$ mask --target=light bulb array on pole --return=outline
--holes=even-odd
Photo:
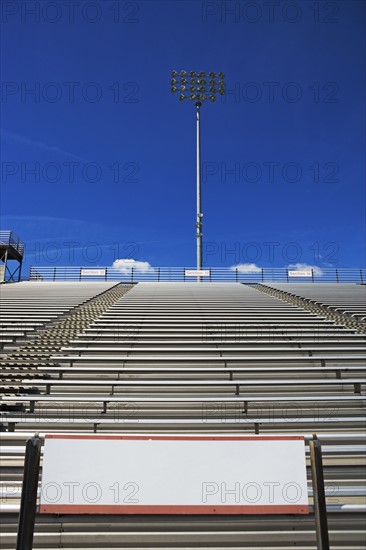
[[[225,95],[224,73],[185,71],[183,70],[179,72],[172,70],[171,89],[172,93],[179,93],[179,100],[183,101],[187,99],[195,102],[196,110],[196,128],[197,150],[197,214],[196,227],[197,249],[197,270],[202,269],[202,236],[203,238],[202,228],[203,224],[202,219],[203,217],[201,199],[201,159],[200,144],[201,140],[200,129],[200,109],[204,101],[208,100],[212,102],[216,101],[216,94]]]

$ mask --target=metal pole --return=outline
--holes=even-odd
[[[197,168],[197,220],[196,225],[197,247],[197,269],[202,269],[202,219],[203,215],[201,211],[202,207],[201,202],[201,167],[200,134],[200,112],[201,102],[197,100],[196,105],[196,125],[197,147],[196,170]],[[197,280],[201,280],[200,278]]]
[[[313,439],[309,441],[313,491],[314,507],[316,528],[317,550],[329,550],[329,540],[327,518],[326,504],[323,469],[321,445],[315,434],[314,433]]]
[[[36,510],[37,497],[39,474],[40,457],[41,453],[41,442],[40,438],[36,436],[28,440],[26,444],[26,448],[22,489],[20,512],[19,518],[16,550],[32,550]]]

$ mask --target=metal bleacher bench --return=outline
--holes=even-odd
[[[240,395],[240,387],[261,386],[320,386],[341,386],[352,385],[354,388],[354,393],[361,394],[361,385],[366,384],[365,380],[361,378],[339,379],[279,379],[235,380],[209,380],[205,379],[197,380],[89,380],[81,379],[77,380],[49,379],[32,379],[31,381],[33,386],[46,386],[46,394],[49,394],[52,386],[80,386],[86,388],[104,386],[111,387],[111,394],[113,395],[115,387],[128,387],[132,386],[139,387],[189,387],[201,386],[208,387],[235,387],[235,395]],[[22,379],[21,384],[27,384],[30,380]]]
[[[265,429],[274,425],[281,427],[285,426],[298,430],[297,426],[301,427],[314,425],[318,427],[331,424],[336,425],[342,423],[343,427],[362,429],[366,422],[365,417],[313,416],[292,418],[288,417],[274,417],[254,418],[239,416],[215,416],[213,412],[213,418],[208,415],[197,418],[153,418],[126,416],[122,414],[109,417],[104,414],[104,418],[93,418],[70,416],[48,416],[43,419],[47,426],[54,425],[59,426],[61,423],[68,434],[69,425],[91,425],[96,433],[99,426],[114,425],[127,425],[131,428],[143,428],[174,429],[181,428],[194,429],[210,426],[216,428],[223,425],[228,426],[252,426],[254,434],[259,434],[262,427]],[[3,435],[13,432],[17,424],[28,424],[33,425],[42,421],[36,413],[36,420],[33,415],[19,413],[18,415],[2,416],[0,423],[8,425],[8,432],[4,432]]]
[[[220,362],[226,365],[230,362],[287,362],[285,363],[296,362],[307,363],[316,361],[320,361],[323,366],[329,361],[337,362],[352,361],[360,362],[365,361],[365,355],[342,355],[342,357],[335,355],[311,355],[312,352],[308,351],[309,355],[305,356],[292,354],[280,355],[225,355],[200,356],[192,355],[170,355],[166,354],[156,355],[93,355],[72,355],[68,356],[52,355],[49,360],[54,363],[68,363],[71,365],[78,362],[95,363],[120,363],[123,365],[127,362],[147,362],[151,363],[170,362],[183,363],[206,362]]]
[[[360,371],[366,373],[366,366],[345,366],[341,365],[333,366],[312,366],[307,365],[295,368],[286,366],[256,367],[208,367],[140,367],[116,367],[110,366],[94,367],[72,366],[39,366],[37,370],[51,373],[56,372],[61,380],[64,373],[69,374],[105,374],[109,373],[118,375],[118,379],[121,374],[200,374],[229,374],[229,379],[233,379],[234,372],[243,374],[250,373],[285,373],[289,372],[299,374],[316,372],[327,373],[335,373],[338,378],[342,378],[342,373]]]
[[[165,396],[161,397],[141,396],[74,396],[76,397],[58,395],[57,397],[46,395],[29,395],[3,396],[0,403],[29,403],[30,407],[30,412],[34,412],[36,403],[103,403],[103,412],[107,412],[107,404],[112,403],[178,403],[199,404],[222,403],[243,404],[243,412],[247,414],[249,403],[258,403],[279,402],[284,403],[289,402],[310,402],[314,404],[316,402],[351,402],[353,403],[366,401],[366,396],[354,395],[340,395],[326,396],[322,395],[316,397],[307,395],[307,396],[262,396],[258,397],[252,396],[221,396],[211,397],[203,396],[199,397]]]
[[[321,352],[331,352],[335,353],[342,352],[365,352],[365,345],[353,346],[342,346],[338,347],[330,346],[325,346],[315,349],[314,346],[305,344],[298,348],[293,348],[289,346],[275,347],[269,349],[265,349],[261,346],[251,347],[244,347],[236,342],[235,347],[231,347],[223,345],[215,348],[207,348],[204,343],[201,348],[184,346],[178,347],[169,347],[169,345],[149,347],[135,347],[132,345],[119,345],[119,347],[104,346],[88,348],[84,346],[62,347],[60,352],[70,352],[75,353],[88,352],[131,352],[138,351],[139,353],[162,352],[166,353],[173,352],[187,353],[191,352],[198,353],[204,353],[210,351],[218,353],[234,351],[237,353],[243,352],[252,353],[287,352],[296,351],[310,354]],[[206,346],[213,345],[207,343]],[[362,357],[366,358],[366,354]]]

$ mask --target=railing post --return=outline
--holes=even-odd
[[[134,269],[135,268],[131,267],[131,281],[133,284],[134,280]]]
[[[82,268],[80,268],[79,271],[79,281],[81,281],[82,275]]]
[[[289,275],[287,267],[286,269],[286,278],[287,284],[289,281]]]
[[[264,280],[264,268],[262,268],[261,271],[261,281],[263,284]]]
[[[57,269],[55,265],[53,273],[53,281],[57,280],[56,279],[56,269]]]
[[[338,269],[335,269],[336,278],[336,282],[339,283],[339,280]]]
[[[31,280],[33,276],[33,266],[30,266],[29,275],[29,280]]]
[[[16,550],[32,550],[34,532],[36,509],[41,449],[41,441],[39,437],[33,437],[27,441],[26,446],[23,481],[22,488],[20,512],[18,526]]]
[[[108,277],[108,269],[106,266],[105,271],[105,281],[107,281]]]
[[[314,283],[314,271],[315,270],[311,269],[311,273],[312,283]]]
[[[235,279],[237,283],[238,281],[238,268],[236,268],[235,271]]]
[[[187,269],[183,268],[183,280],[185,283],[186,277],[185,272],[186,270]]]
[[[160,266],[157,271],[158,282],[160,282]]]
[[[360,269],[360,281],[362,285],[363,283],[363,278],[362,269]]]
[[[329,550],[329,540],[327,518],[326,504],[323,469],[321,445],[315,434],[314,433],[313,439],[309,441],[312,476],[313,495],[314,503],[314,508],[316,527],[316,532],[317,546],[318,550]]]

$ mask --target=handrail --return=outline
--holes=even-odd
[[[140,270],[133,266],[118,267],[92,266],[30,266],[29,280],[68,281],[118,281],[128,283],[145,282],[196,282],[198,278],[196,275],[187,275],[187,271],[194,271],[194,268],[186,267],[151,267],[145,270]],[[259,268],[251,272],[246,271],[239,268],[221,267],[205,268],[207,274],[199,278],[203,282],[234,282],[251,284],[272,283],[276,282],[291,283],[351,283],[366,284],[366,268],[351,269],[347,268],[330,268],[322,269],[320,273],[316,270],[311,270],[311,276],[290,276],[287,268]]]

